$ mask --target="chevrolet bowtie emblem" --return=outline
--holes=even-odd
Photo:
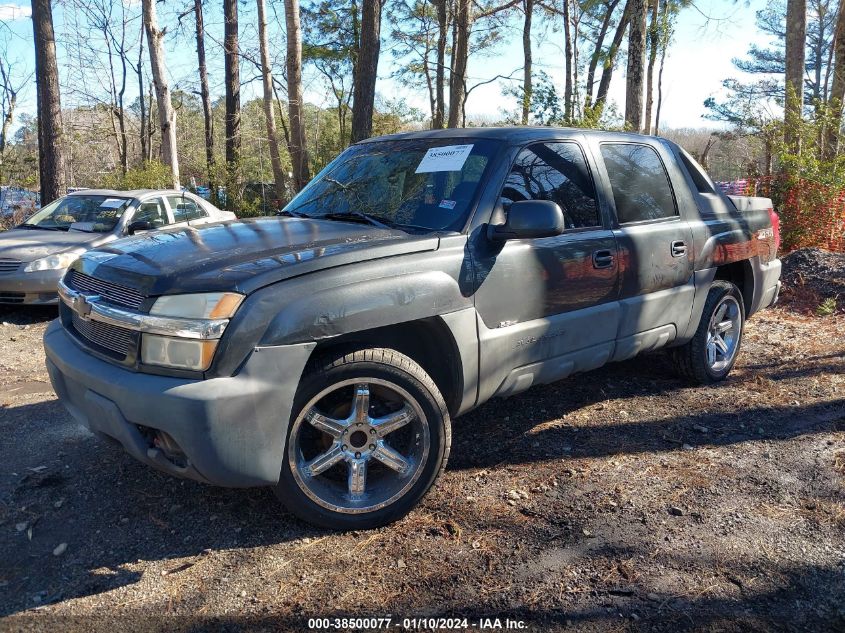
[[[91,295],[79,294],[73,298],[73,308],[80,318],[84,320],[89,320],[92,308],[92,304],[100,299],[100,295]]]

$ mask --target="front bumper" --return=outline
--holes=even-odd
[[[63,269],[32,272],[23,272],[24,263],[16,272],[0,274],[0,304],[24,304],[39,305],[56,304],[58,300],[57,288],[59,281],[67,270]]]
[[[89,355],[55,320],[45,332],[44,341],[48,370],[54,390],[72,415],[94,432],[118,441],[128,453],[140,461],[173,475],[227,487],[275,485],[279,478],[293,399],[304,367],[315,343],[256,348],[235,376],[202,380],[193,380],[137,373]],[[152,440],[160,430],[166,433],[184,453],[184,459],[174,460],[171,454]]]

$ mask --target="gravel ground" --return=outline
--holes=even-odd
[[[820,317],[783,307],[765,311],[749,322],[738,367],[726,383],[713,388],[689,387],[675,379],[663,354],[650,355],[488,404],[455,422],[451,464],[444,477],[419,508],[397,524],[370,532],[339,534],[309,528],[282,511],[269,490],[225,490],[160,475],[100,441],[73,422],[54,397],[44,369],[40,338],[53,311],[0,310],[0,630],[306,630],[308,617],[346,614],[412,616],[507,617],[524,621],[529,630],[648,631],[844,631],[845,620],[845,314]]]

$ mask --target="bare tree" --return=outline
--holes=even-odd
[[[593,100],[593,95],[595,84],[595,75],[597,67],[603,56],[604,41],[613,18],[614,12],[620,0],[610,0],[606,5],[605,11],[596,38],[595,44],[593,50],[588,66],[586,78],[584,110],[586,112],[591,107]]]
[[[787,0],[785,55],[785,101],[784,140],[788,149],[797,154],[800,150],[800,123],[802,119],[803,99],[803,80],[805,69],[807,15],[806,8],[806,0]]]
[[[616,29],[611,45],[604,59],[603,69],[601,79],[597,90],[594,109],[600,114],[606,102],[612,76],[616,61],[616,57],[629,24],[629,19],[631,4],[630,0],[626,4],[619,22]]]
[[[378,62],[380,50],[380,39],[381,17],[383,0],[366,0],[363,4],[359,50],[354,75],[352,123],[351,139],[353,143],[367,138],[372,135],[372,123]]]
[[[631,8],[629,13],[630,23],[626,85],[625,123],[631,130],[640,133],[643,128],[643,85],[644,81],[647,13],[645,0],[627,0]]]
[[[293,165],[294,186],[297,192],[310,180],[310,173],[308,152],[306,142],[305,124],[303,115],[302,66],[302,41],[299,0],[285,0],[286,27],[287,39],[287,72],[289,123],[289,132],[290,136],[289,149]]]
[[[649,48],[646,81],[646,96],[645,109],[644,134],[651,134],[653,105],[654,97],[654,71],[658,53],[659,35],[659,0],[648,0],[648,6],[650,10],[650,19],[648,33],[648,44]]]
[[[263,93],[263,102],[268,141],[275,186],[276,198],[281,201],[286,199],[284,171],[281,160],[275,114],[273,80],[270,62],[265,0],[257,0],[259,37]]]
[[[32,0],[32,15],[35,49],[38,125],[40,194],[42,206],[65,194],[66,190],[66,182],[64,154],[64,141],[55,37],[53,24],[51,0]]]
[[[532,48],[531,33],[534,4],[534,0],[523,0],[523,10],[524,14],[523,33],[522,39],[524,63],[523,70],[523,88],[521,122],[523,126],[529,124],[529,117],[532,99]]]
[[[452,70],[450,82],[450,94],[448,128],[455,128],[460,126],[462,122],[462,116],[466,94],[466,72],[468,61],[470,32],[472,23],[472,0],[455,0],[455,10],[453,28],[452,61]]]
[[[237,210],[241,202],[241,117],[238,26],[238,0],[224,0],[224,71],[225,93],[225,149],[226,171],[226,209]]]
[[[829,160],[835,157],[839,151],[843,105],[845,98],[845,2],[840,2],[837,17],[835,32],[834,57],[834,68],[829,100],[830,120],[828,124],[827,137],[825,145],[825,157]]]
[[[437,129],[442,128],[445,122],[445,86],[446,52],[449,23],[448,6],[448,0],[435,0],[436,4],[438,27],[438,33],[436,63],[435,79],[436,91],[436,101],[435,112],[432,123],[432,128]]]
[[[31,79],[31,75],[24,77],[15,78],[15,64],[11,61],[5,41],[0,48],[0,183],[5,182],[5,158],[9,135],[17,106],[19,93],[22,89]]]
[[[169,87],[166,76],[166,63],[163,43],[164,31],[159,29],[155,6],[155,0],[143,0],[142,4],[143,12],[143,20],[145,25],[149,47],[150,60],[155,90],[161,136],[161,152],[162,162],[170,167],[172,186],[175,190],[180,187],[179,178],[179,167],[176,136],[176,118],[175,111],[172,105]]]

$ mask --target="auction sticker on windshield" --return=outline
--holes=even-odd
[[[109,198],[100,204],[100,208],[118,208],[122,206],[126,203],[126,199],[113,198]]]
[[[415,174],[448,171],[460,171],[465,163],[473,148],[473,144],[457,145],[437,147],[428,149],[417,168]]]

